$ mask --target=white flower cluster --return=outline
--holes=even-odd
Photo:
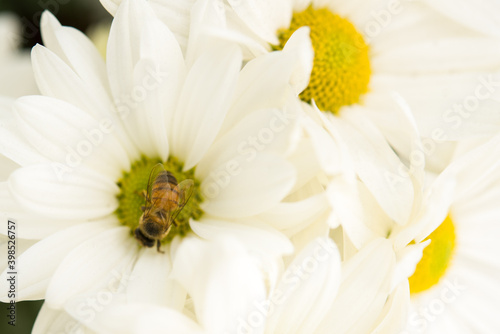
[[[34,78],[2,73],[15,70],[6,62],[18,51],[6,42],[12,19],[0,17],[0,161],[0,214],[3,226],[16,223],[15,262],[6,250],[12,235],[6,227],[1,229],[0,301],[44,300],[32,333],[338,334],[499,333],[500,264],[500,6],[493,0],[484,1],[482,7],[470,0],[271,0],[100,0],[113,17],[106,49],[101,50],[81,31],[61,25],[49,11],[43,13],[40,24],[44,45],[36,45],[30,54]],[[14,263],[17,267],[15,291],[9,285]],[[25,91],[36,81],[38,90]]]

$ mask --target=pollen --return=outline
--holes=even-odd
[[[139,224],[140,218],[143,212],[140,208],[146,204],[144,193],[147,189],[148,182],[152,169],[159,163],[163,163],[166,170],[172,173],[179,183],[186,179],[194,179],[194,190],[189,200],[184,207],[179,213],[175,219],[177,226],[173,226],[168,234],[162,242],[163,243],[171,241],[176,235],[185,236],[190,230],[189,219],[198,219],[204,214],[200,206],[203,200],[201,195],[200,184],[194,177],[194,169],[183,172],[183,164],[178,161],[175,157],[170,157],[166,162],[162,162],[160,158],[148,158],[144,156],[132,164],[130,170],[123,173],[117,184],[120,188],[120,192],[117,196],[119,205],[115,213],[121,224],[130,228],[132,236]]]
[[[429,289],[438,283],[445,273],[451,261],[456,240],[454,224],[449,214],[441,225],[424,240],[431,240],[430,244],[424,249],[422,258],[418,264],[414,273],[409,279],[411,293],[416,294]]]
[[[327,8],[315,9],[311,6],[305,10],[294,14],[289,28],[277,31],[280,43],[275,49],[281,50],[293,33],[301,27],[306,26],[310,27],[310,36],[315,55],[312,72],[308,86],[300,95],[301,100],[310,103],[313,99],[320,110],[337,113],[341,107],[354,104],[360,102],[361,96],[367,92],[371,73],[369,57],[369,48],[362,36],[349,21],[333,13]]]

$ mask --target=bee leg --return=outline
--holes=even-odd
[[[174,220],[172,222],[175,227],[178,227],[179,226],[177,222]]]
[[[160,253],[164,254],[164,251],[160,250],[161,243],[158,239],[157,241],[157,251]]]

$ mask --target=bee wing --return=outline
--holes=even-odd
[[[161,163],[157,163],[152,169],[150,173],[147,186],[146,205],[147,208],[146,213],[149,213],[150,211],[153,207],[157,207],[159,200],[156,200],[155,203],[152,203],[152,190],[154,182],[155,181],[157,176],[163,171],[165,171],[164,165]]]
[[[174,222],[180,212],[184,207],[189,200],[192,195],[194,191],[194,181],[191,179],[186,179],[179,183],[177,187],[179,192],[179,204],[177,208],[171,212],[170,218]]]

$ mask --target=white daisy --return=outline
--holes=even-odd
[[[497,284],[500,277],[500,262],[497,255],[500,249],[496,240],[500,235],[498,220],[500,213],[498,208],[500,176],[498,163],[500,155],[499,147],[500,137],[496,136],[482,145],[460,142],[459,151],[465,146],[467,152],[454,160],[446,170],[434,181],[419,218],[395,234],[396,247],[412,238],[417,242],[431,240],[425,249],[413,275],[409,278],[412,308],[408,317],[407,333],[497,333],[500,328],[500,323],[492,310],[496,308],[500,293]]]
[[[408,222],[404,225],[398,224],[384,212],[370,193],[360,182],[357,186],[358,194],[362,200],[362,206],[353,206],[357,202],[351,202],[350,209],[361,209],[357,214],[352,214],[350,224],[342,224],[344,234],[340,236],[347,254],[352,253],[375,238],[386,237],[393,243],[397,261],[392,287],[409,284],[409,290],[399,294],[399,302],[405,304],[411,302],[406,329],[396,333],[440,333],[444,332],[471,333],[496,333],[500,327],[488,308],[494,308],[498,293],[495,283],[500,276],[500,264],[496,257],[498,250],[494,240],[500,234],[496,222],[499,214],[495,202],[498,191],[498,163],[500,156],[499,135],[482,144],[476,140],[470,143],[461,142],[453,162],[437,177],[427,171],[425,184],[421,183],[424,179],[413,175],[417,190],[414,205]]]
[[[111,29],[106,65],[90,41],[77,30],[61,26],[50,13],[44,13],[41,24],[45,47],[37,46],[32,51],[35,74],[42,96],[23,97],[16,102],[14,115],[3,114],[0,134],[1,152],[21,166],[1,185],[1,211],[19,220],[21,238],[42,239],[18,258],[23,265],[18,287],[20,300],[45,298],[46,306],[53,309],[77,307],[76,302],[90,298],[111,282],[135,276],[127,291],[128,301],[148,301],[178,310],[185,304],[186,292],[169,276],[173,262],[180,256],[186,259],[179,247],[187,240],[202,238],[217,242],[223,236],[236,236],[258,261],[263,270],[272,275],[282,254],[291,252],[292,246],[287,238],[256,215],[267,213],[279,223],[280,201],[292,191],[299,178],[294,165],[305,166],[298,157],[290,154],[300,109],[289,81],[298,86],[295,68],[304,68],[303,59],[288,51],[272,53],[248,62],[242,70],[242,55],[235,45],[219,44],[206,48],[195,46],[199,56],[186,63],[178,43],[169,30],[157,18],[146,1],[124,1],[119,8]],[[133,236],[145,202],[141,192],[146,186],[151,169],[160,162],[179,180],[194,179],[194,193],[161,246],[165,254],[141,246]],[[192,271],[197,269],[184,262],[183,269]],[[211,269],[207,266],[198,275],[204,276]],[[230,253],[227,261],[235,261]]]

